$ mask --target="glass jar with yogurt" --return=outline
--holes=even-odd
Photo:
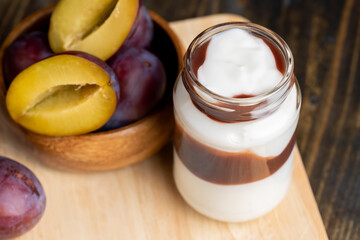
[[[184,57],[184,67],[174,88],[174,111],[176,125],[174,139],[174,176],[176,185],[180,193],[187,203],[199,212],[207,216],[221,221],[234,222],[247,221],[262,216],[279,204],[286,194],[291,180],[295,141],[295,134],[298,121],[301,102],[300,88],[294,75],[294,62],[292,54],[284,40],[275,33],[256,24],[235,22],[218,25],[206,30],[196,37],[190,45]]]

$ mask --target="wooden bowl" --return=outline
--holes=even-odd
[[[102,171],[120,168],[143,160],[158,151],[163,145],[167,143],[172,134],[174,124],[172,108],[172,89],[182,64],[182,57],[184,49],[176,35],[169,26],[167,22],[158,15],[153,12],[149,11],[151,17],[154,23],[154,40],[151,49],[163,62],[167,76],[167,88],[166,93],[161,103],[149,114],[136,122],[121,128],[109,131],[91,133],[77,136],[57,137],[52,137],[36,134],[22,128],[24,135],[33,142],[38,151],[45,153],[46,157],[41,159],[47,164],[54,167],[67,170],[86,171]],[[6,91],[3,74],[2,63],[4,51],[17,37],[24,33],[29,31],[43,22],[47,22],[55,6],[50,6],[36,12],[21,22],[8,36],[5,40],[0,50],[0,89],[5,95]]]

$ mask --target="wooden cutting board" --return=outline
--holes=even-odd
[[[24,164],[33,170],[43,184],[47,197],[47,205],[45,213],[39,224],[33,229],[18,239],[25,240],[82,240],[154,239],[158,240],[223,239],[269,239],[304,240],[328,239],[299,153],[296,148],[293,178],[289,191],[285,198],[277,208],[262,218],[250,222],[235,224],[228,224],[209,219],[192,210],[182,199],[175,187],[172,175],[172,147],[170,143],[157,154],[138,164],[115,171],[99,173],[73,173],[56,170],[43,165],[36,159],[37,149],[25,139],[22,133],[10,120],[4,108],[4,103],[0,103],[0,154],[14,159]],[[175,22],[171,25],[186,47],[197,34],[207,27],[222,22],[243,20],[240,16],[223,14]]]

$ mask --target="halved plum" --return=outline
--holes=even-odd
[[[139,0],[94,0],[90,1],[86,0],[61,0],[56,7],[51,17],[49,33],[49,41],[52,50],[57,53],[72,50],[77,50],[86,52],[96,56],[103,60],[107,59],[111,56],[118,50],[129,34],[137,15],[139,7]]]
[[[98,58],[82,52],[68,52],[70,53],[56,55],[43,60],[32,65],[19,74],[12,82],[6,94],[6,105],[9,113],[13,120],[25,128],[34,132],[41,134],[53,136],[63,136],[84,134],[98,129],[108,121],[114,112],[118,102],[120,91],[119,86],[114,73],[109,66]]]

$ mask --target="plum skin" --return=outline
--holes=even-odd
[[[37,177],[27,168],[19,163],[7,158],[0,156],[0,239],[7,239],[16,237],[21,235],[33,228],[40,220],[44,212],[46,204],[46,197],[43,189]]]
[[[137,48],[149,48],[154,34],[154,26],[151,18],[145,6],[143,5],[139,8],[138,13],[131,31],[123,44],[120,49],[121,50],[134,47]]]
[[[4,75],[6,87],[8,87],[17,74],[24,70],[24,69],[37,62],[54,54],[51,50],[48,42],[47,33],[39,31],[34,31],[23,35],[18,38],[10,45],[6,49],[4,55],[3,65]]]
[[[164,68],[160,60],[155,55],[144,49],[136,48],[131,48],[119,52],[109,60],[109,64],[115,72],[120,85],[120,101],[113,115],[101,130],[110,130],[124,126],[136,121],[143,117],[153,109],[160,101],[165,93],[166,85],[166,76]]]

